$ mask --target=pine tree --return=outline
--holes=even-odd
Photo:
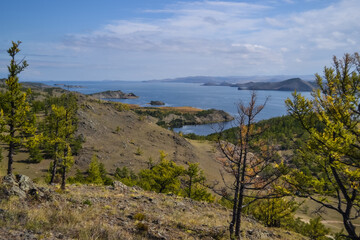
[[[8,67],[9,75],[5,82],[6,89],[5,93],[1,93],[1,121],[0,121],[2,133],[0,136],[1,140],[7,144],[8,148],[8,165],[7,174],[12,174],[12,170],[13,158],[19,148],[24,145],[29,138],[29,136],[35,136],[36,130],[34,126],[34,121],[31,121],[36,118],[30,111],[30,104],[26,101],[30,90],[26,93],[21,91],[21,85],[19,81],[18,75],[28,66],[27,62],[23,59],[17,62],[15,58],[20,51],[19,46],[22,42],[18,41],[19,42],[12,42],[12,46],[7,51],[11,58],[10,64]]]

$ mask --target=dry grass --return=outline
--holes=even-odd
[[[113,189],[99,186],[71,185],[66,192],[61,192],[54,188],[58,193],[54,193],[53,201],[38,202],[20,200],[16,198],[0,202],[0,236],[15,231],[25,232],[30,230],[37,239],[58,239],[57,237],[64,239],[159,239],[228,239],[227,230],[230,217],[230,211],[219,205],[199,202],[189,199],[133,189],[129,189],[126,194]],[[243,225],[244,239],[306,239],[293,233],[288,234],[280,229],[268,229],[257,223],[245,219]],[[255,230],[261,233],[265,233],[264,237],[246,238],[248,230]],[[269,232],[273,237],[267,238]]]

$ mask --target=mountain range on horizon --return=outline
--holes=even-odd
[[[315,79],[314,75],[267,75],[265,76],[260,75],[256,76],[193,76],[174,78],[159,79],[151,80],[146,80],[143,82],[172,82],[193,83],[197,83],[212,84],[216,85],[222,83],[234,84],[252,82],[278,82],[290,79],[299,78],[306,81],[314,81]]]

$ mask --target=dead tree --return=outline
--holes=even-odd
[[[247,106],[243,103],[238,103],[238,108],[237,127],[230,140],[225,131],[221,131],[218,136],[217,144],[222,156],[220,160],[223,166],[224,170],[232,176],[232,182],[229,184],[225,179],[224,175],[222,174],[224,182],[227,188],[232,192],[232,196],[231,200],[233,204],[232,217],[229,228],[230,235],[231,239],[240,239],[240,231],[242,211],[245,206],[259,199],[279,197],[275,192],[269,193],[269,189],[276,181],[281,176],[281,172],[278,168],[274,167],[275,157],[275,153],[273,149],[263,141],[257,138],[263,133],[264,129],[256,128],[254,124],[256,116],[265,108],[266,101],[261,105],[256,105],[256,93],[252,92],[250,101]],[[245,205],[244,199],[248,198]]]

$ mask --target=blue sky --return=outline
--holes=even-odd
[[[356,0],[267,0],[241,1],[139,0],[126,1],[122,0],[31,0],[1,0],[0,5],[1,12],[0,17],[0,77],[7,77],[6,66],[9,61],[6,51],[12,40],[22,40],[20,57],[26,57],[29,66],[19,77],[24,80],[147,80],[201,75],[206,76],[291,75],[304,75],[321,73],[325,65],[329,66],[333,55],[341,56],[345,53],[353,53],[360,50],[360,2]]]

